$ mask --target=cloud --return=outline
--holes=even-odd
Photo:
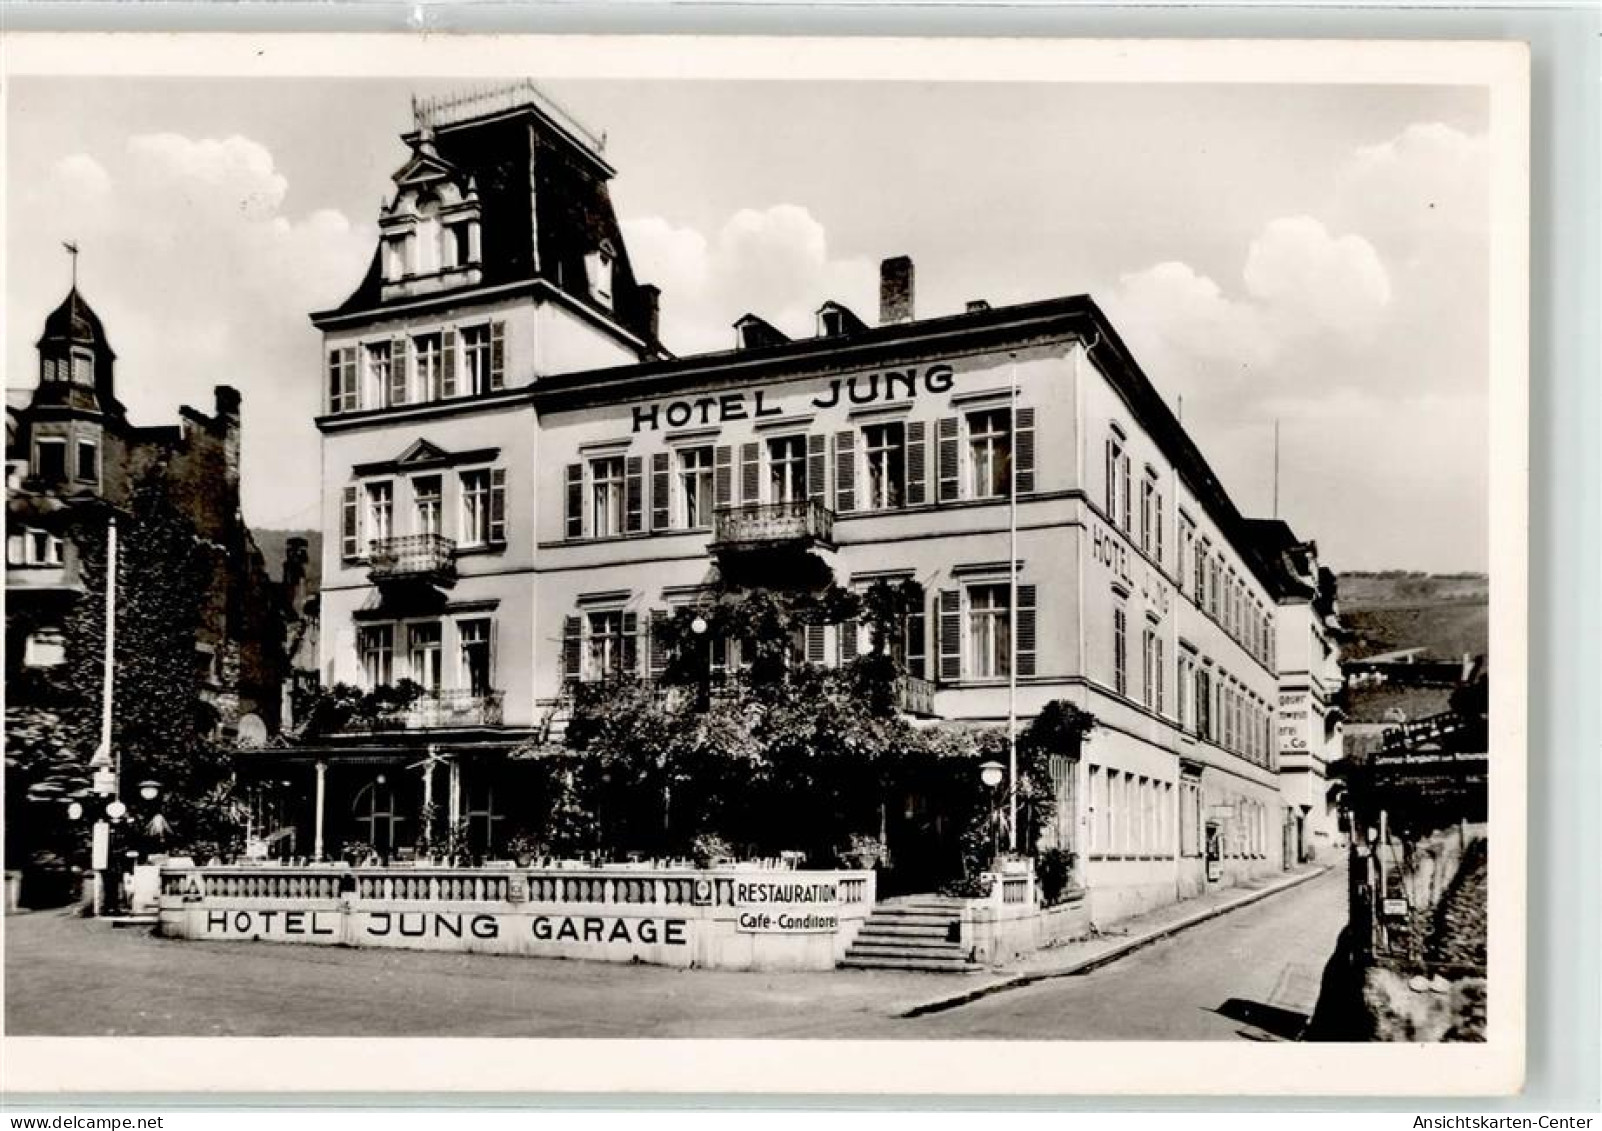
[[[1335,236],[1319,221],[1306,215],[1272,220],[1250,245],[1242,277],[1248,291],[1270,318],[1282,323],[1281,333],[1290,336],[1327,331],[1343,335],[1371,335],[1392,296],[1389,277],[1373,246],[1361,236],[1350,234]]]
[[[783,202],[763,209],[744,208],[731,215],[710,238],[693,228],[677,226],[659,217],[630,218],[622,223],[637,277],[663,287],[662,334],[669,347],[681,353],[726,349],[732,345],[732,325],[743,313],[755,313],[794,337],[812,335],[815,310],[827,299],[840,301],[871,321],[877,307],[877,266],[868,260],[832,257],[824,226],[803,206]]]
[[[215,384],[233,384],[243,393],[245,507],[254,523],[314,522],[319,462],[312,418],[319,408],[320,374],[316,334],[306,314],[337,302],[358,283],[377,235],[328,208],[297,216],[285,209],[290,187],[266,146],[240,135],[216,139],[157,133],[131,136],[119,151],[73,154],[55,163],[20,203],[41,222],[16,230],[19,257],[48,266],[64,238],[81,246],[80,286],[103,319],[118,357],[117,388],[136,424],[170,423],[180,402],[209,410]],[[41,321],[66,290],[66,273],[46,270],[13,276],[13,287],[28,294],[13,306]],[[32,334],[14,335],[8,358],[12,385],[33,372]]]

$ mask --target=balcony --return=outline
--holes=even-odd
[[[784,547],[808,548],[818,546],[833,549],[833,512],[818,501],[810,499],[768,504],[747,504],[721,508],[714,515],[713,551],[741,551],[774,549]]]
[[[928,718],[936,717],[934,708],[935,686],[932,681],[919,677],[903,674],[896,677],[894,687],[895,701],[898,710],[913,717]]]
[[[351,731],[385,732],[482,726],[498,726],[502,724],[504,692],[475,693],[467,690],[440,690],[425,693],[406,707],[374,715],[354,717],[344,727]]]
[[[369,577],[375,584],[394,583],[418,583],[446,588],[453,587],[457,578],[455,562],[455,541],[437,534],[420,534],[372,540],[369,544]]]

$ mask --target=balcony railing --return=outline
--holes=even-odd
[[[449,728],[467,726],[496,726],[502,723],[504,693],[499,691],[476,693],[465,690],[441,690],[427,692],[407,706],[374,716],[354,718],[348,725],[348,729],[358,731],[390,731]]]
[[[719,509],[714,514],[714,549],[761,549],[793,544],[833,546],[833,512],[818,501],[809,499],[778,503],[738,505]]]
[[[456,578],[455,541],[437,534],[418,534],[373,540],[369,544],[369,576],[375,582],[415,581],[446,586],[454,585]]]
[[[934,704],[935,686],[932,681],[919,677],[904,674],[897,677],[895,683],[896,704],[899,710],[912,716],[930,718],[935,716]]]

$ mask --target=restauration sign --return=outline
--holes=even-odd
[[[838,930],[840,895],[838,883],[831,881],[809,881],[749,882],[737,880],[733,886],[734,903],[738,911],[736,926],[738,932],[748,934],[795,934],[828,933]]]

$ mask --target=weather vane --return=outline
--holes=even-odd
[[[72,286],[74,290],[76,287],[76,274],[77,260],[79,253],[79,248],[75,241],[63,241],[63,247],[68,251],[71,258]]]

